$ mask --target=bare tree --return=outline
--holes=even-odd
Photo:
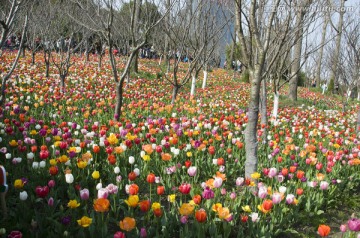
[[[163,19],[164,15],[157,19],[148,19],[148,21],[142,23],[142,29],[137,36],[134,42],[136,42],[136,46],[132,48],[131,54],[128,58],[124,69],[119,76],[119,72],[117,66],[116,59],[113,53],[115,39],[116,25],[116,13],[117,9],[120,9],[120,6],[115,4],[115,1],[111,0],[100,0],[95,3],[90,0],[86,1],[72,0],[75,5],[81,12],[83,16],[82,18],[77,18],[71,15],[68,16],[80,25],[100,34],[105,38],[108,46],[109,59],[112,70],[113,78],[116,85],[116,103],[114,115],[114,119],[118,121],[121,116],[121,110],[123,102],[124,81],[127,76],[134,58],[135,58],[139,51],[139,49],[145,45],[151,32]],[[135,32],[138,27],[132,20],[130,32]],[[131,20],[135,19],[136,11],[132,8]],[[145,7],[150,5],[147,5],[148,1],[145,1]]]
[[[222,5],[204,1],[190,1],[186,2],[178,1],[172,1],[177,3],[175,8],[170,17],[171,25],[166,29],[166,33],[170,40],[170,47],[172,52],[174,52],[171,64],[172,72],[164,74],[165,79],[173,86],[172,99],[172,105],[175,101],[179,90],[192,79],[190,94],[192,97],[195,93],[196,80],[200,71],[207,63],[210,59],[216,45],[221,36],[221,30],[226,24],[217,24],[216,14],[220,13]],[[185,75],[180,78],[178,73],[181,66],[186,68]],[[186,60],[185,64],[181,63]]]
[[[247,9],[243,0],[235,0],[238,17],[237,31],[240,42],[241,49],[244,54],[244,65],[248,68],[250,76],[251,88],[250,97],[247,115],[248,119],[245,134],[245,145],[246,154],[245,169],[245,177],[251,178],[251,174],[257,170],[258,159],[257,152],[258,145],[257,134],[257,126],[259,113],[260,91],[261,83],[265,69],[265,61],[269,48],[271,34],[275,17],[277,11],[272,11],[268,16],[266,22],[257,18],[258,5],[266,5],[261,1],[252,0],[250,4],[250,9]],[[271,2],[273,6],[277,9],[280,3],[280,0],[276,0]]]

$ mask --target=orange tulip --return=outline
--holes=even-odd
[[[130,195],[134,195],[138,194],[139,189],[138,185],[134,184],[131,184],[129,187],[129,193]]]
[[[126,217],[119,223],[121,229],[126,231],[130,231],[135,228],[136,224],[136,222],[134,218]]]
[[[161,217],[163,213],[161,209],[162,208],[158,208],[154,210],[153,211],[154,215],[157,217]]]
[[[143,150],[149,155],[153,152],[152,145],[148,144],[143,146]]]
[[[154,183],[155,181],[155,175],[152,173],[150,173],[147,177],[147,182],[150,183]]]
[[[93,206],[95,211],[100,212],[107,212],[109,209],[110,205],[110,201],[107,199],[103,198],[99,198],[94,201],[94,205]]]
[[[298,170],[296,175],[298,179],[300,179],[304,177],[305,173],[304,171],[300,170]]]
[[[197,194],[198,195],[194,195],[193,198],[194,203],[198,205],[199,203],[200,205],[201,200],[201,196]]]
[[[329,226],[325,225],[319,225],[318,229],[318,233],[321,237],[325,237],[329,235],[330,231],[331,230]]]
[[[273,204],[272,200],[267,199],[267,200],[264,201],[262,205],[265,210],[271,210],[273,206]]]
[[[139,206],[141,211],[143,212],[147,212],[150,208],[150,202],[149,200],[145,200],[140,202],[139,201]]]
[[[200,209],[201,210],[197,210],[195,213],[195,217],[198,222],[201,223],[205,222],[207,218],[207,214],[205,210],[204,209]]]
[[[161,156],[162,160],[165,161],[170,161],[171,159],[171,155],[168,153],[162,153]]]
[[[164,194],[165,188],[164,186],[158,186],[157,189],[157,194],[160,195]]]

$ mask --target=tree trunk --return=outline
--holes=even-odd
[[[179,88],[176,84],[174,87],[173,85],[173,90],[171,104],[174,104],[178,93]]]
[[[66,85],[65,84],[66,74],[60,74],[61,86],[61,90],[64,94],[65,92],[65,87]]]
[[[164,57],[164,62],[166,66],[167,64],[167,69],[166,73],[169,73],[170,67],[170,58],[168,54],[169,52],[169,44],[170,40],[168,34],[165,34],[165,38],[164,51],[163,53]],[[170,12],[166,14],[165,21],[165,25],[167,31],[169,24],[170,26]],[[171,4],[170,0],[166,0],[166,8],[169,9]]]
[[[102,53],[100,52],[98,56],[98,69],[100,72],[102,65]]]
[[[123,103],[123,84],[124,80],[120,80],[116,85],[116,103],[114,119],[118,121],[121,116],[121,111]]]
[[[128,71],[126,77],[126,87],[129,87],[130,81],[130,71]]]
[[[259,109],[260,84],[261,82],[261,73],[257,65],[254,70],[249,70],[251,83],[251,90],[250,97],[249,106],[247,114],[248,120],[245,131],[245,148],[246,152],[245,171],[245,178],[251,178],[251,174],[257,171],[258,158],[257,155],[258,144],[257,135],[257,129]]]
[[[49,78],[49,74],[50,62],[49,61],[45,61],[46,68],[45,75],[46,73],[46,78]]]
[[[328,23],[328,17],[329,16],[325,15],[325,20],[323,24],[322,32],[321,43],[319,51],[319,57],[317,62],[318,64],[316,71],[315,82],[316,80],[316,87],[320,88],[321,86],[321,77],[320,79],[321,71],[321,64],[323,56],[323,51],[326,38],[326,31]]]
[[[277,119],[279,104],[279,93],[277,90],[274,92],[273,107],[273,112],[272,117],[276,119]]]
[[[35,65],[35,60],[36,52],[34,49],[32,52],[32,59],[31,64],[34,65]]]
[[[205,68],[203,72],[204,76],[203,77],[202,89],[205,89],[207,81],[208,75],[207,66],[205,66]]]
[[[134,57],[133,62],[133,71],[136,73],[140,72],[138,70],[138,58],[139,58],[137,53]]]
[[[262,140],[263,144],[267,144],[267,131],[266,127],[268,123],[267,112],[267,94],[266,81],[264,78],[262,81],[261,104],[260,103],[261,108],[261,116]]]
[[[297,101],[297,93],[298,81],[300,73],[301,61],[302,46],[303,32],[303,22],[304,12],[300,9],[297,14],[296,21],[296,26],[295,30],[297,31],[295,41],[296,39],[296,43],[294,47],[294,60],[293,64],[291,68],[291,78],[289,84],[289,96],[290,100],[295,101]]]
[[[337,29],[338,34],[336,38],[336,43],[333,61],[332,64],[332,69],[330,72],[330,80],[333,79],[334,85],[334,90],[339,87],[338,76],[338,63],[340,54],[341,44],[341,40],[343,24],[343,18],[345,11],[341,10],[340,13],[339,20],[338,24]],[[341,7],[338,9],[344,9],[344,4],[346,0],[341,0]]]
[[[192,76],[191,88],[190,97],[193,97],[195,95],[196,81],[197,76],[196,73],[193,73]]]

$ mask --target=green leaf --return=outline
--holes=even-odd
[[[317,213],[317,215],[320,215],[324,213],[324,211],[322,210],[318,210]]]

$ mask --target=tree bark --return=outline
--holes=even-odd
[[[245,133],[245,148],[246,152],[245,171],[245,178],[251,178],[251,174],[257,171],[258,158],[257,155],[258,144],[257,135],[257,129],[259,109],[260,84],[261,82],[261,73],[257,64],[252,71],[251,68],[249,71],[251,83],[251,89],[249,105],[247,116],[248,118],[248,122],[246,126]]]
[[[116,94],[116,102],[115,113],[114,117],[117,121],[121,117],[121,113],[123,102],[123,87],[124,79],[122,79],[117,83]]]
[[[297,14],[296,21],[296,26],[295,28],[297,32],[296,31],[296,36],[295,40],[297,41],[294,47],[294,60],[293,64],[291,68],[291,78],[289,84],[289,96],[290,100],[295,101],[297,101],[297,90],[301,64],[301,56],[302,50],[303,20],[304,14],[303,10],[299,10]]]
[[[170,69],[170,58],[168,54],[169,52],[169,44],[170,40],[168,34],[165,34],[165,38],[164,51],[163,53],[164,57],[164,62],[166,66],[167,64],[167,70],[166,72],[168,73]],[[169,30],[167,29],[170,23],[170,12],[166,14],[165,20],[166,30]],[[169,9],[170,7],[170,0],[166,0],[166,8]]]
[[[64,94],[65,90],[66,84],[65,85],[66,74],[60,74],[61,86],[61,90]]]
[[[98,57],[98,69],[100,72],[102,65],[102,52],[99,52]]]
[[[203,78],[202,89],[205,89],[207,81],[208,76],[207,65],[205,65],[203,72]]]
[[[264,79],[262,80],[262,84],[261,91],[262,89],[261,96],[261,104],[260,102],[261,110],[261,120],[262,136],[262,140],[263,144],[267,144],[267,131],[266,127],[268,123],[267,112],[267,95],[266,80]]]
[[[334,85],[334,91],[337,85],[339,85],[338,78],[338,63],[340,54],[341,44],[341,40],[343,24],[343,18],[345,11],[340,10],[339,19],[338,25],[336,31],[337,29],[338,34],[336,38],[336,43],[333,61],[332,64],[332,69],[330,72],[330,79],[333,79]],[[340,9],[344,9],[344,5],[346,0],[341,0],[341,5]]]
[[[328,17],[329,16],[325,15],[325,20],[323,24],[322,32],[321,43],[319,51],[319,57],[317,62],[318,64],[316,71],[315,82],[316,80],[316,87],[320,88],[321,86],[321,77],[320,79],[321,71],[321,64],[323,56],[323,51],[326,38],[326,33],[328,22]]]
[[[196,81],[196,75],[197,77],[196,73],[193,73],[192,76],[191,89],[190,93],[190,97],[193,97],[195,95]]]
[[[31,64],[34,65],[35,63],[35,61],[36,51],[34,50],[33,49],[31,55],[32,53],[32,59]]]
[[[276,90],[274,93],[273,109],[272,117],[275,119],[277,119],[279,104],[279,92]]]
[[[173,86],[173,90],[171,104],[174,104],[178,93],[179,87],[180,86],[175,85]]]

